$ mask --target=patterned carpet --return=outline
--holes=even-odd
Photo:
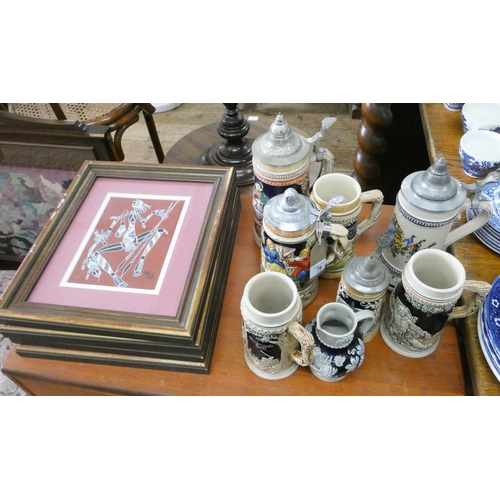
[[[0,396],[26,396],[27,394],[9,379],[2,374],[1,369],[5,360],[13,346],[12,342],[8,339],[0,335]],[[11,280],[14,275],[15,271],[0,271],[0,297]]]

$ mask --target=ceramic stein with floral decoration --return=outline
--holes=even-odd
[[[431,248],[444,250],[452,243],[478,229],[486,223],[490,217],[493,209],[490,201],[483,198],[481,194],[482,187],[491,182],[497,182],[500,178],[500,171],[492,172],[486,177],[471,184],[462,183],[450,175],[445,157],[441,157],[426,170],[412,173],[404,179],[396,198],[396,204],[388,231],[391,236],[391,244],[382,253],[382,260],[391,274],[390,290],[394,289],[401,279],[401,274],[405,265],[413,254],[423,249]],[[461,226],[452,228],[454,222],[467,208],[475,208],[477,215]]]

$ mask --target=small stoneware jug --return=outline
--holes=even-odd
[[[458,259],[446,251],[433,249],[424,249],[412,256],[403,270],[402,279],[390,297],[387,307],[383,314],[380,327],[382,337],[387,345],[394,351],[406,357],[421,358],[430,355],[437,349],[443,328],[449,319],[461,318],[475,314],[491,289],[491,285],[487,282],[467,280],[464,267]],[[471,292],[462,306],[455,306],[464,290]]]
[[[299,366],[306,366],[310,365],[313,342],[312,336],[301,326],[302,316],[302,304],[297,290],[291,279],[283,275],[274,273],[262,273],[251,278],[245,286],[241,302],[242,330],[245,360],[251,371],[262,378],[273,380],[282,379],[289,376],[295,372]]]
[[[323,119],[320,131],[311,137],[306,138],[292,129],[282,114],[280,112],[271,126],[269,131],[255,139],[252,146],[254,182],[253,198],[254,218],[254,238],[257,244],[260,245],[260,237],[264,208],[267,202],[275,196],[284,193],[287,188],[292,187],[300,194],[305,195],[309,194],[310,165],[314,162],[321,162],[321,168],[320,173],[332,172],[334,159],[332,153],[325,149],[320,147],[320,143],[326,130],[337,120],[334,116]]]
[[[391,282],[389,287],[392,291],[400,280],[403,268],[413,254],[420,250],[428,248],[445,249],[452,243],[478,229],[486,223],[490,217],[493,209],[490,201],[481,198],[480,191],[484,185],[500,180],[500,171],[493,172],[483,179],[470,184],[465,184],[450,176],[445,158],[441,157],[425,171],[414,172],[404,179],[396,198],[396,205],[388,230],[391,235],[391,245],[382,252],[382,260],[391,272]],[[469,208],[476,208],[478,215],[459,227],[452,230],[453,223],[463,211]]]
[[[279,272],[291,278],[297,287],[304,307],[310,304],[316,296],[318,291],[318,277],[324,270],[328,264],[338,261],[343,258],[348,242],[347,236],[348,232],[346,228],[339,224],[331,224],[323,218],[329,216],[326,211],[320,212],[309,198],[300,194],[293,188],[288,188],[284,193],[275,197],[265,206],[263,224],[261,234],[261,271]],[[332,251],[327,255],[326,243],[326,237],[330,238]]]
[[[306,325],[306,330],[312,334],[314,341],[310,370],[316,377],[326,382],[335,382],[341,380],[348,374],[360,367],[364,360],[365,349],[364,334],[374,321],[374,311],[362,310],[355,312],[345,304],[333,302],[321,307],[317,314],[316,318]]]

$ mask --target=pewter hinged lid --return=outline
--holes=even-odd
[[[280,166],[285,166],[297,163],[308,155],[310,147],[302,135],[292,130],[282,114],[279,113],[267,133],[263,134],[255,139],[252,145],[252,153],[255,158],[265,165]]]
[[[461,183],[450,175],[445,157],[440,157],[437,161],[426,170],[413,173],[406,177],[403,181],[401,187],[401,191],[406,200],[410,203],[424,210],[435,212],[442,212],[457,209],[463,204],[467,194]]]
[[[391,280],[391,275],[387,268],[380,259],[380,255],[383,249],[390,246],[390,235],[386,232],[380,234],[377,240],[377,249],[373,255],[353,258],[346,265],[342,273],[342,277],[346,284],[361,294],[368,295],[381,293],[387,289]]]
[[[267,203],[264,208],[264,220],[269,227],[284,232],[289,232],[291,233],[305,230],[311,227],[317,221],[318,213],[314,202],[305,196],[300,194],[293,188],[288,188],[285,192],[272,198]]]

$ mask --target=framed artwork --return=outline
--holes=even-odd
[[[14,342],[40,348],[39,353],[76,351],[76,357],[89,361],[157,367],[178,370],[208,372],[218,324],[239,215],[239,196],[234,169],[217,167],[179,166],[86,161],[63,199],[42,232],[0,301],[0,322],[5,325],[1,332]]]

